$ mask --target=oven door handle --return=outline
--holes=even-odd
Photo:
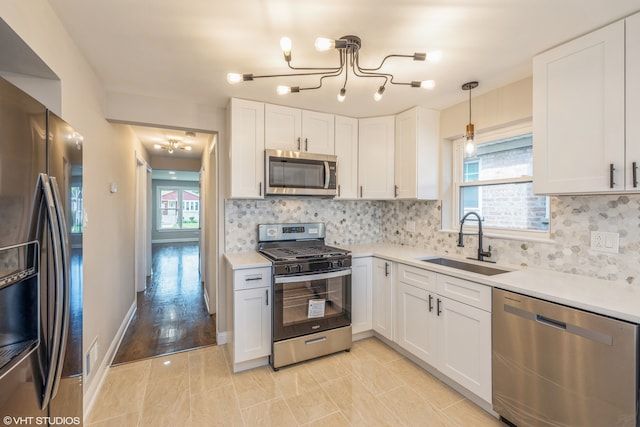
[[[324,161],[325,176],[324,189],[328,189],[329,188],[330,180],[330,166],[328,161]]]
[[[274,280],[276,284],[283,283],[292,283],[304,281],[309,280],[320,280],[329,279],[347,276],[351,275],[352,272],[350,268],[346,269],[327,273],[313,274],[300,275],[290,276],[275,276]]]

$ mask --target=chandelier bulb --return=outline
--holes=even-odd
[[[435,51],[429,52],[427,56],[427,60],[431,63],[435,63],[440,61],[442,59],[443,55],[442,51],[437,50]]]
[[[420,87],[424,89],[431,90],[435,88],[435,81],[433,80],[425,80],[420,83]]]
[[[288,53],[286,52],[291,52],[292,46],[292,42],[290,38],[285,36],[280,39],[280,45],[283,52]]]
[[[346,90],[343,86],[343,88],[341,88],[339,93],[337,96],[337,100],[340,102],[344,102],[344,101],[346,97]]]
[[[227,79],[228,83],[232,84],[236,84],[242,81],[242,75],[238,73],[228,73],[227,75]]]
[[[321,37],[318,37],[315,42],[315,47],[317,51],[327,51],[335,47],[335,40],[330,39]]]
[[[380,101],[382,98],[385,88],[384,86],[380,86],[378,90],[374,93],[374,100],[376,101]]]
[[[291,92],[291,87],[282,85],[278,85],[276,90],[279,96],[280,95],[285,95]]]

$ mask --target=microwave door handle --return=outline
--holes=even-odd
[[[324,189],[328,189],[329,188],[330,178],[330,170],[329,163],[328,161],[324,161],[325,174],[325,178]]]

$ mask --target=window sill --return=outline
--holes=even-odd
[[[508,240],[526,241],[531,242],[549,244],[553,244],[556,242],[550,237],[550,233],[546,232],[526,232],[524,231],[508,233],[510,232],[490,231],[483,231],[483,237]],[[445,233],[458,234],[460,229],[441,229],[440,232]],[[465,227],[464,232],[469,233],[477,232],[477,229],[469,228]]]

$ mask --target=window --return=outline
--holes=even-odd
[[[474,158],[463,158],[463,140],[455,142],[453,177],[454,207],[453,212],[455,225],[467,213],[473,211],[478,213],[483,220],[483,228],[497,230],[547,232],[549,227],[548,197],[534,195],[532,185],[532,135],[529,129],[520,128],[485,135],[478,141],[477,154]]]
[[[199,209],[199,188],[158,187],[158,230],[165,230],[195,229],[199,228],[199,220],[200,216]]]
[[[70,192],[70,232],[74,234],[82,234],[83,207],[82,182],[72,181]]]

